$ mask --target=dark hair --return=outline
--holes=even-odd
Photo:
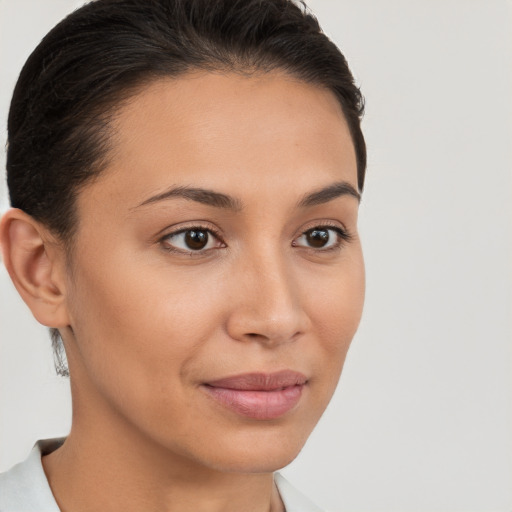
[[[14,91],[8,121],[7,179],[11,203],[44,224],[69,245],[78,222],[75,206],[77,193],[106,167],[109,156],[109,123],[119,107],[145,85],[161,77],[177,77],[191,69],[242,72],[282,70],[302,80],[331,90],[338,99],[349,127],[356,153],[359,190],[363,189],[366,164],[366,146],[359,124],[364,110],[363,100],[343,55],[322,31],[316,19],[303,4],[297,5],[291,0],[95,0],[73,12],[49,32],[25,63]],[[67,373],[59,355],[63,354],[58,331],[52,328],[52,338],[59,374]]]

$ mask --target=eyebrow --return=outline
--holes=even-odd
[[[241,200],[222,193],[202,188],[186,186],[176,186],[169,189],[160,194],[151,197],[139,204],[136,208],[149,204],[173,198],[181,198],[190,200],[214,207],[239,211],[243,209],[243,204]]]
[[[182,198],[218,208],[227,209],[237,212],[243,210],[244,206],[243,201],[237,198],[222,193],[207,189],[187,186],[175,186],[161,193],[148,198],[133,209],[157,202],[174,198]],[[325,203],[342,196],[351,196],[355,198],[360,202],[361,198],[360,193],[349,183],[344,181],[342,182],[337,182],[305,195],[296,205],[299,208],[305,208]]]
[[[334,183],[311,193],[306,194],[299,202],[297,206],[301,208],[309,207],[325,203],[337,198],[347,195],[356,198],[359,203],[361,200],[361,195],[350,183],[343,181]]]

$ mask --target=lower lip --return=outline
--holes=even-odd
[[[259,420],[269,420],[279,418],[294,408],[301,398],[302,392],[304,385],[296,385],[277,390],[260,391],[252,390],[240,390],[209,386],[203,386],[213,398],[222,404],[240,415]]]

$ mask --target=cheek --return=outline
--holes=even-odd
[[[207,292],[179,274],[120,258],[112,257],[94,265],[82,262],[73,289],[72,314],[75,339],[82,362],[90,379],[106,393],[117,393],[121,389],[130,389],[132,400],[155,395],[155,390],[170,388],[194,359],[213,327],[220,324],[217,304]]]
[[[312,288],[308,291],[310,315],[315,327],[315,331],[323,356],[322,366],[317,368],[318,374],[324,376],[326,385],[334,390],[342,369],[348,349],[360,323],[363,308],[365,292],[365,277],[364,264],[360,247],[356,248],[342,264],[338,272],[332,272],[329,278],[325,279],[321,288]]]
[[[338,346],[340,339],[351,340],[356,331],[360,321],[364,302],[365,288],[365,273],[361,249],[357,245],[340,265],[338,269],[331,271],[324,276],[319,286],[315,287],[311,286],[306,292],[306,296],[311,297],[310,306],[316,319],[315,322],[318,328],[322,330],[324,339],[332,341],[333,349]]]

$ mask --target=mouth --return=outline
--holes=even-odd
[[[281,372],[271,373],[249,373],[215,380],[203,384],[203,388],[214,400],[238,414],[250,418],[260,420],[267,420],[279,418],[294,408],[300,400],[304,388],[307,384],[307,378],[299,372],[287,370]]]

